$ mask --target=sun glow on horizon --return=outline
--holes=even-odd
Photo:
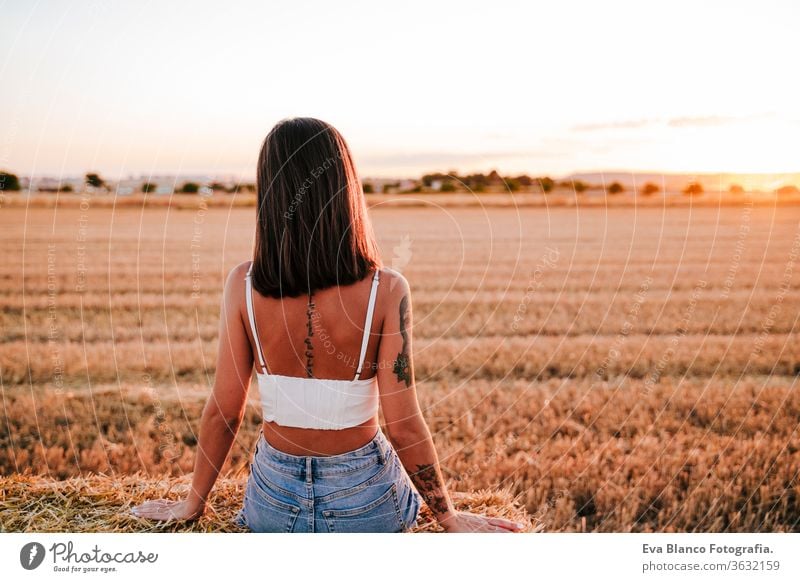
[[[45,1],[34,5],[14,1],[5,7],[8,33],[0,38],[0,63],[5,89],[0,96],[0,168],[27,175],[75,175],[94,169],[110,176],[201,173],[252,176],[258,149],[269,127],[284,117],[311,114],[337,125],[352,147],[362,176],[400,177],[447,170],[561,175],[598,168],[625,168],[632,171],[772,173],[800,171],[795,144],[800,127],[800,78],[794,73],[795,27],[800,11],[797,3],[773,1],[735,9],[728,3],[675,2],[655,8],[638,2],[531,4],[412,3],[399,11],[364,1],[343,8],[320,2],[302,2],[276,7],[234,1],[224,12],[214,2],[134,3],[75,5]]]

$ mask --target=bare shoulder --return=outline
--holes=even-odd
[[[231,269],[227,276],[224,289],[224,297],[227,304],[237,304],[238,300],[243,297],[245,282],[245,278],[247,273],[250,268],[252,261],[248,260]]]
[[[385,295],[389,303],[398,304],[402,298],[410,296],[410,286],[405,276],[398,271],[384,266],[380,271],[380,283],[387,291]]]
[[[243,262],[236,266],[229,272],[228,277],[228,281],[235,280],[239,280],[243,281],[252,263],[251,259]]]

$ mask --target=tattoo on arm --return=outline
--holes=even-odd
[[[416,471],[410,476],[416,488],[431,510],[436,515],[440,515],[449,511],[450,505],[445,494],[445,489],[442,478],[435,465],[429,464],[417,465]]]
[[[405,382],[407,388],[411,385],[411,370],[410,355],[408,349],[408,296],[404,296],[401,300],[399,308],[400,320],[400,331],[403,341],[401,350],[398,354],[394,364],[393,371],[399,382]]]

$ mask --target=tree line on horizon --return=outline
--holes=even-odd
[[[528,175],[503,176],[494,170],[487,174],[479,173],[460,175],[456,172],[424,174],[420,180],[412,180],[413,186],[401,188],[402,182],[386,182],[382,184],[382,193],[451,193],[460,191],[478,193],[491,191],[520,192],[536,189],[543,194],[548,194],[557,188],[571,190],[577,194],[599,189],[610,195],[620,194],[628,190],[621,182],[615,181],[607,185],[594,185],[578,180],[563,180],[558,182],[548,176],[532,177]],[[256,184],[249,183],[224,184],[220,182],[212,182],[206,185],[191,181],[185,181],[172,193],[183,194],[213,193],[218,192],[232,194],[243,192],[255,192]],[[5,171],[0,171],[0,192],[13,192],[22,190],[18,175]],[[85,173],[84,182],[89,188],[110,190],[108,183],[96,172]],[[636,194],[651,196],[663,191],[657,183],[645,182],[641,187],[633,189]],[[704,188],[700,182],[690,180],[681,191],[684,195],[694,196],[704,194]],[[42,192],[73,192],[71,184],[60,184],[56,187],[36,188]],[[777,188],[774,192],[781,195],[800,194],[798,187],[790,184]],[[155,192],[158,184],[144,180],[140,186],[140,191],[146,194]],[[370,179],[362,183],[364,194],[376,194],[376,186]],[[742,194],[746,191],[740,184],[733,184],[727,189],[730,194]]]
[[[629,189],[616,180],[607,185],[590,184],[580,180],[563,180],[559,182],[548,176],[534,177],[525,174],[513,176],[502,176],[494,170],[488,174],[476,173],[461,176],[456,172],[446,173],[435,173],[423,175],[419,183],[411,189],[400,190],[400,182],[383,184],[383,192],[388,193],[399,190],[400,193],[417,193],[429,191],[444,192],[464,191],[478,193],[483,193],[493,189],[513,193],[538,188],[541,193],[546,194],[558,188],[573,191],[578,194],[591,190],[602,190],[611,195],[621,194]],[[661,192],[662,188],[654,182],[646,182],[639,187],[631,189],[637,194],[651,196]],[[704,194],[704,189],[699,181],[689,181],[682,190],[683,195],[694,196]],[[775,190],[776,194],[800,194],[800,190],[794,185],[786,185]],[[731,184],[728,190],[731,194],[744,194],[745,190],[740,184]],[[364,193],[375,193],[375,188],[367,181],[364,185]]]
[[[239,183],[232,185],[227,185],[220,182],[212,182],[206,186],[210,191],[230,193],[247,192],[255,192],[256,187],[254,183]],[[20,178],[15,174],[0,170],[0,191],[21,191]],[[109,183],[97,173],[85,173],[84,184],[89,187],[100,190],[104,189],[110,191]],[[174,193],[189,194],[199,194],[204,187],[201,183],[186,181],[174,189]],[[73,192],[74,188],[69,184],[62,184],[52,187],[38,187],[36,191],[45,192]],[[143,193],[152,193],[156,191],[158,183],[143,180],[138,189]]]

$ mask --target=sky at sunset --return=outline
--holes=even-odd
[[[0,38],[0,168],[23,174],[66,176],[96,170],[113,177],[144,174],[197,173],[252,175],[260,141],[275,122],[287,116],[317,116],[337,126],[351,145],[364,176],[415,176],[425,172],[451,170],[562,175],[577,171],[612,169],[675,172],[788,172],[800,170],[796,141],[800,130],[800,77],[797,73],[799,2],[613,2],[469,3],[465,2],[347,3],[346,8],[327,2],[256,3],[20,1],[0,2],[3,23]]]

